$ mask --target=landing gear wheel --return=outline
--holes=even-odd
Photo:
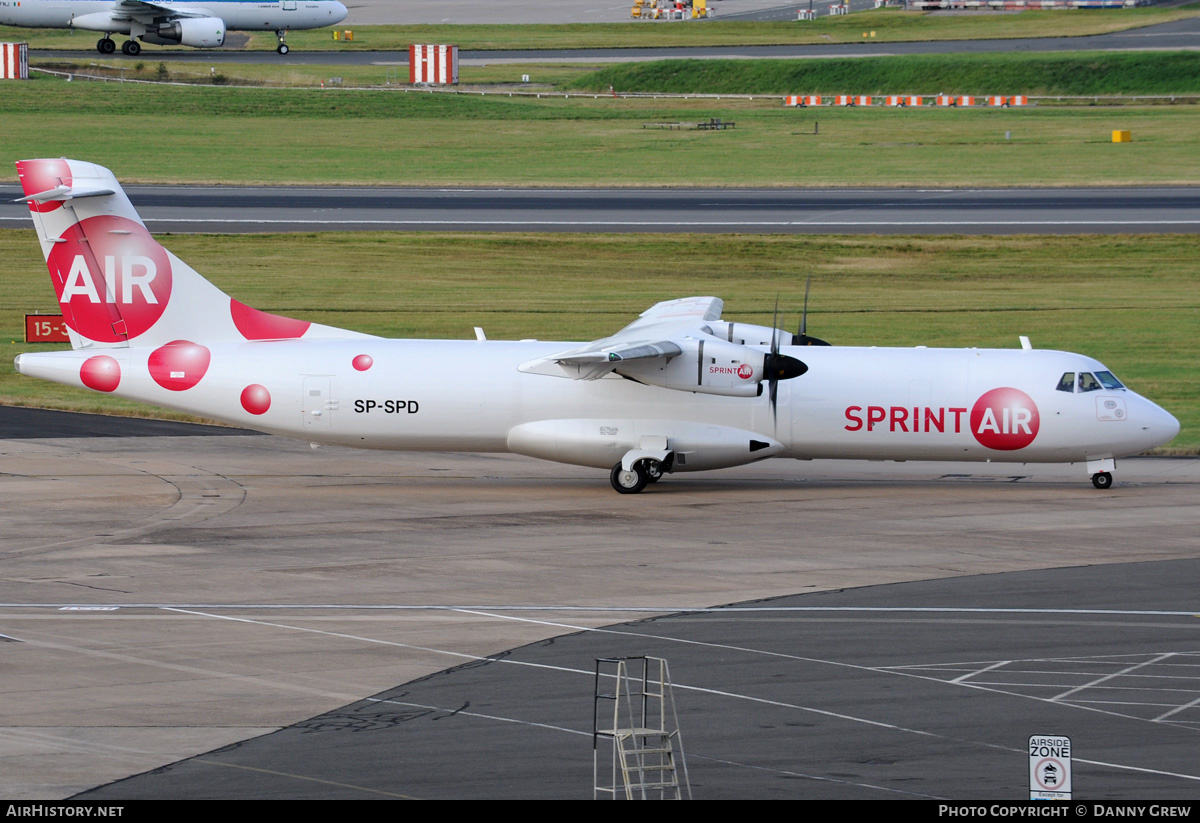
[[[635,494],[641,492],[649,482],[647,473],[640,463],[634,465],[632,469],[627,471],[623,469],[621,463],[617,463],[612,470],[610,477],[612,486],[620,494]]]
[[[115,42],[109,37],[104,37],[97,41],[96,47],[98,52],[106,55],[115,53],[116,46]]]
[[[644,468],[648,483],[655,483],[662,478],[664,473],[662,463],[654,460],[647,460],[640,463]]]
[[[281,55],[285,55],[289,53],[289,48],[285,43],[280,43],[277,48],[277,52]]]
[[[139,42],[131,39],[122,44],[122,52],[126,55],[133,57],[139,55],[141,51],[141,47]]]
[[[1092,475],[1091,480],[1095,488],[1100,489],[1107,489],[1111,487],[1113,480],[1112,475],[1108,472],[1099,472]]]

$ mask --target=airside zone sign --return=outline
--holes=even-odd
[[[1030,800],[1071,800],[1071,750],[1069,737],[1034,735],[1029,738]]]

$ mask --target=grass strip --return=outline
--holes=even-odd
[[[784,186],[893,185],[900,186],[1200,184],[1200,108],[1188,105],[1001,109],[785,109],[781,100],[547,99],[354,90],[248,89],[100,84],[42,79],[6,86],[0,104],[5,130],[0,166],[28,157],[69,156],[109,165],[125,182],[582,186]],[[736,129],[721,131],[665,131],[642,128],[645,123],[702,121],[715,117],[738,123]],[[1112,144],[1111,131],[1131,129],[1133,143]]]
[[[615,65],[567,82],[569,88],[594,91],[652,92],[682,94],[793,94],[797,93],[850,94],[1023,94],[1033,96],[1147,95],[1200,94],[1200,61],[1194,52],[1100,52],[1057,54],[961,54],[813,60],[673,60]]]

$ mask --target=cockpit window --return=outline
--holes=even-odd
[[[1074,390],[1075,372],[1068,372],[1063,374],[1057,387],[1057,390],[1062,392],[1073,393]]]
[[[1078,387],[1080,392],[1088,392],[1102,389],[1100,381],[1092,374],[1087,372],[1081,372],[1078,378]]]
[[[1109,371],[1099,371],[1094,374],[1105,389],[1119,389],[1124,388],[1122,383]]]

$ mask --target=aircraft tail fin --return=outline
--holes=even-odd
[[[360,336],[356,333],[261,312],[231,298],[154,240],[111,171],[95,164],[59,158],[17,161],[17,168],[58,300],[75,349],[157,346],[173,341],[246,340]]]

